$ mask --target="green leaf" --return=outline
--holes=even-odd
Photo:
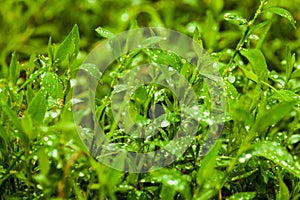
[[[200,168],[197,174],[197,184],[199,185],[203,185],[207,179],[213,175],[214,174],[216,161],[218,154],[219,149],[221,146],[222,143],[219,139],[215,145],[204,158],[201,163]]]
[[[77,55],[79,51],[79,35],[78,26],[76,25],[75,24],[71,31],[65,39],[60,45],[55,55],[55,61],[58,63],[62,62],[67,56],[69,54],[73,57]],[[71,49],[72,46],[75,46],[74,49]]]
[[[234,24],[239,26],[242,25],[247,25],[248,21],[244,18],[236,13],[230,12],[226,13],[225,12],[224,18],[225,20],[230,22]]]
[[[300,134],[296,134],[292,135],[288,140],[287,143],[288,145],[292,145],[297,143],[300,142]]]
[[[297,164],[294,160],[292,155],[283,147],[277,143],[276,142],[268,141],[262,141],[264,142],[259,142],[253,145],[253,150],[251,153],[252,155],[265,157],[266,158],[272,161],[277,164],[290,173],[299,178],[300,178],[300,169],[299,164]]]
[[[141,48],[150,47],[148,46],[153,46],[153,45],[158,43],[163,40],[167,40],[166,39],[165,37],[156,36],[152,36],[154,37],[150,37],[141,42]]]
[[[258,49],[244,49],[240,51],[242,55],[246,57],[249,61],[256,75],[262,80],[266,80],[267,76],[268,70],[265,58],[262,52]]]
[[[172,52],[168,52],[155,49],[153,49],[149,51],[144,51],[154,63],[159,64],[161,64],[167,66],[172,66],[175,70],[179,71],[182,64],[180,59],[179,56]]]
[[[146,178],[159,182],[163,184],[165,188],[161,191],[161,197],[165,197],[166,196],[167,188],[169,189],[169,193],[170,195],[169,198],[171,199],[175,198],[171,194],[176,194],[176,192],[180,192],[185,199],[191,199],[191,194],[190,187],[187,181],[179,172],[169,169],[162,169],[154,172],[149,175],[151,176]]]
[[[203,41],[207,50],[210,51],[212,51],[216,45],[218,40],[219,34],[219,29],[218,24],[215,19],[213,14],[209,9],[206,13],[205,21],[202,25],[201,27],[202,29],[202,35]]]
[[[52,39],[50,36],[49,39],[47,49],[48,56],[50,61],[52,62],[54,58],[54,49],[52,43]]]
[[[276,196],[276,200],[289,200],[290,198],[289,190],[285,183],[284,182],[280,173],[278,172],[279,188],[279,190]]]
[[[39,160],[39,165],[41,172],[42,175],[47,176],[48,173],[50,169],[50,163],[49,158],[46,152],[45,153],[45,148],[40,148],[38,152],[37,151],[37,155]]]
[[[282,101],[300,101],[300,99],[298,95],[294,92],[290,90],[281,90],[277,91],[276,93],[274,93],[273,97],[274,97],[279,100]]]
[[[72,53],[71,58],[74,59],[76,58],[79,52],[80,46],[80,37],[79,30],[77,25],[75,25],[72,30],[72,36],[74,48]]]
[[[14,131],[15,134],[20,138],[21,138],[22,141],[26,143],[28,140],[27,136],[25,134],[21,123],[16,113],[12,110],[6,105],[3,105],[2,103],[1,107],[5,113],[14,124],[14,125],[17,130],[18,131]]]
[[[235,118],[237,121],[237,119],[242,120],[246,123],[252,127],[252,126],[254,123],[253,119],[252,119],[250,114],[247,111],[240,107],[236,107],[238,108],[233,108],[232,111]]]
[[[78,70],[82,70],[87,72],[90,76],[94,77],[97,81],[100,81],[102,74],[99,70],[95,64],[89,63],[85,63],[83,64],[77,68],[73,70],[73,72]]]
[[[243,72],[247,78],[257,83],[258,83],[258,76],[251,71],[250,71],[245,68],[241,66],[238,67],[243,71]]]
[[[57,98],[62,98],[63,96],[63,87],[61,82],[58,76],[54,73],[49,72],[45,74],[42,81],[42,85],[49,96],[50,96],[56,99]]]
[[[174,190],[168,186],[164,184],[163,183],[160,194],[160,199],[169,200],[174,200],[174,196],[176,195],[176,191]]]
[[[254,126],[254,130],[259,131],[272,125],[275,124],[286,115],[291,112],[292,109],[295,104],[295,101],[288,101],[276,105],[269,110],[265,111],[257,120],[256,118],[256,122]]]
[[[292,78],[300,78],[300,69],[295,70],[292,74],[291,77]]]
[[[15,52],[14,53],[13,51],[12,56],[10,63],[9,75],[9,79],[13,84],[17,84],[16,83],[19,77],[20,73],[20,66],[17,60]]]
[[[288,82],[291,76],[291,75],[295,61],[295,54],[292,55],[290,48],[287,45],[285,54],[286,66],[286,83]]]
[[[0,159],[7,159],[9,155],[8,152],[9,140],[9,136],[7,135],[7,131],[5,129],[1,124],[0,126],[0,147],[1,145],[0,152]],[[0,169],[1,170],[1,166]],[[1,175],[1,171],[0,172]]]
[[[203,48],[203,40],[202,42],[200,31],[198,26],[197,26],[194,31],[193,36],[193,40],[197,43],[195,44],[200,44],[199,45],[198,47],[198,45],[195,45],[193,42],[193,47],[197,53],[197,50],[200,51],[198,50],[199,48],[199,47],[200,46],[200,50],[201,49]]]
[[[42,124],[44,119],[47,107],[47,105],[46,96],[42,90],[40,90],[35,96],[30,103],[29,102],[28,108],[25,112],[25,115],[28,114],[30,115],[32,119],[41,124]]]
[[[33,132],[33,126],[32,119],[30,115],[24,115],[21,120],[21,123],[24,131],[28,137],[30,139],[31,139],[35,138],[36,134],[36,131]]]
[[[264,9],[263,13],[264,12],[268,12],[276,14],[289,20],[292,26],[296,29],[296,22],[293,17],[291,13],[290,12],[283,8],[277,7],[269,7],[271,8]]]
[[[96,28],[95,30],[99,36],[103,37],[104,38],[110,38],[114,37],[114,34],[107,29],[100,27]]]
[[[229,200],[250,200],[255,198],[256,196],[256,192],[239,192],[229,197]]]
[[[60,45],[57,51],[56,52],[55,57],[55,61],[58,63],[62,62],[67,56],[71,47],[72,43],[72,32],[70,32],[63,42]]]
[[[136,89],[133,95],[133,99],[134,99],[139,103],[142,105],[146,102],[149,97],[148,96],[147,90],[146,87],[140,87]]]

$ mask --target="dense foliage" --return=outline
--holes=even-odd
[[[137,199],[287,199],[300,200],[300,30],[297,25],[300,20],[300,5],[297,0],[286,1],[274,0],[247,0],[241,1],[227,0],[188,0],[180,1],[160,0],[156,1],[132,0],[127,1],[65,0],[48,1],[44,0],[13,1],[5,0],[1,2],[0,17],[0,175],[0,199],[13,199],[17,198],[32,199]],[[102,40],[122,31],[148,26],[159,26],[175,30],[188,35],[205,48],[215,63],[223,78],[226,92],[227,108],[222,132],[218,141],[205,157],[198,155],[210,123],[209,92],[201,76],[192,70],[191,66],[171,52],[153,50],[130,53],[112,65],[109,71],[102,75],[96,95],[96,115],[108,138],[118,144],[127,143],[122,147],[128,151],[141,152],[163,147],[165,143],[172,140],[180,122],[180,106],[171,91],[159,85],[151,84],[138,88],[130,98],[130,113],[136,124],[147,124],[149,118],[156,118],[147,111],[159,104],[167,116],[167,123],[159,129],[159,133],[150,140],[141,140],[129,136],[119,129],[112,114],[111,95],[119,78],[134,66],[145,63],[167,64],[185,77],[195,90],[203,112],[198,115],[200,125],[196,135],[187,151],[168,167],[146,173],[131,173],[119,171],[106,166],[93,157],[83,144],[78,135],[72,112],[74,101],[72,97],[73,82],[80,66],[90,51]],[[91,67],[86,69],[92,76],[99,77],[98,71]]]

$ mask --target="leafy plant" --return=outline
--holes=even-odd
[[[0,89],[0,197],[4,199],[20,198],[41,199],[188,199],[300,199],[300,105],[299,30],[296,23],[299,19],[296,0],[287,2],[273,1],[226,1],[221,0],[201,1],[118,1],[56,1],[48,7],[46,1],[4,1],[0,13],[1,35],[0,46],[3,50],[0,55],[1,76]],[[181,110],[178,100],[171,90],[157,84],[147,84],[136,88],[129,101],[129,113],[132,120],[125,128],[133,134],[129,135],[118,126],[112,111],[113,94],[124,92],[126,85],[116,85],[127,72],[145,63],[170,66],[162,75],[154,70],[146,72],[149,76],[170,81],[175,72],[182,75],[191,84],[199,102],[200,113],[193,115],[200,125],[189,147],[182,156],[165,168],[140,174],[117,171],[99,162],[92,154],[78,135],[72,113],[77,100],[72,95],[76,74],[81,69],[99,81],[95,97],[95,115],[107,138],[119,147],[131,152],[149,152],[163,147],[172,140],[178,130],[181,112],[193,112],[192,108],[186,111]],[[191,64],[174,53],[148,47],[165,39],[160,37],[150,37],[142,43],[143,48],[121,56],[104,72],[99,72],[97,66],[87,64],[81,65],[86,55],[98,39],[112,39],[117,32],[145,26],[165,26],[187,34],[208,51],[223,78],[226,91],[227,109],[223,120],[224,126],[219,140],[204,158],[200,154],[211,120],[209,91],[204,79]],[[158,134],[148,139],[140,139],[139,126],[148,126],[153,119],[158,125]],[[92,130],[82,128],[89,142]],[[59,31],[64,25],[71,30],[68,35]],[[64,8],[83,14],[77,15],[62,12]],[[120,46],[112,40],[113,48],[118,51]],[[124,157],[116,158],[115,164],[119,165]],[[82,121],[90,113],[82,112]]]

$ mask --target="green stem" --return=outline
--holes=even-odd
[[[223,76],[225,76],[229,70],[228,70],[232,64],[236,56],[239,52],[243,46],[246,42],[248,38],[250,35],[250,30],[258,17],[262,12],[263,7],[265,4],[267,0],[261,0],[261,2],[252,20],[248,22],[246,29],[243,34],[235,49],[235,51],[228,64],[227,65],[227,71],[226,69],[223,73]]]

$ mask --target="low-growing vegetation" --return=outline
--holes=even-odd
[[[300,5],[298,1],[262,0],[228,1],[222,0],[146,1],[140,0],[118,1],[72,0],[60,1],[31,0],[25,1],[5,0],[1,2],[0,17],[0,169],[0,199],[207,199],[261,199],[296,200],[300,199],[300,32],[297,24],[300,20]],[[182,121],[181,114],[188,111],[183,110],[174,92],[159,84],[146,84],[136,89],[130,97],[128,107],[134,125],[122,129],[117,122],[112,103],[114,94],[124,91],[117,82],[129,71],[146,63],[169,66],[171,70],[164,77],[168,83],[175,72],[183,76],[195,91],[199,112],[193,116],[199,125],[186,151],[168,166],[141,174],[117,170],[103,164],[94,148],[88,150],[85,139],[78,132],[83,132],[87,138],[93,136],[93,130],[77,126],[73,113],[78,100],[73,95],[77,73],[84,68],[87,74],[100,80],[94,95],[88,88],[85,94],[94,96],[95,116],[107,138],[120,149],[131,152],[148,152],[162,148],[173,140]],[[201,155],[206,136],[214,120],[210,109],[211,103],[209,87],[200,73],[186,60],[172,52],[148,48],[132,51],[120,57],[103,73],[91,65],[82,66],[89,53],[100,41],[112,39],[115,34],[140,27],[163,27],[181,32],[192,38],[208,52],[224,83],[226,106],[220,135],[206,155]],[[139,126],[147,126],[153,119],[159,123],[157,134],[150,138],[139,138]],[[144,42],[154,44],[160,41],[156,36]],[[122,165],[123,157],[116,157],[115,165]],[[153,77],[158,74],[153,70],[144,72]],[[91,113],[79,113],[82,121]],[[161,115],[166,116],[162,122]]]

